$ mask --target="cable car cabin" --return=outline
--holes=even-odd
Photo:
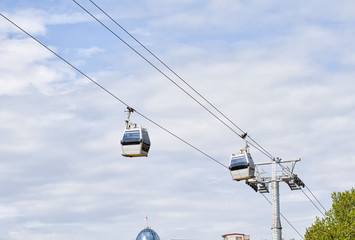
[[[249,152],[248,152],[243,149],[239,154],[232,154],[230,159],[230,163],[229,167],[232,178],[237,181],[249,179],[255,177],[255,165]]]
[[[126,157],[140,157],[144,156],[147,157],[150,146],[151,145],[148,133],[146,129],[141,127],[142,126],[140,126],[136,127],[126,128],[123,135],[121,142],[122,151],[122,155]]]

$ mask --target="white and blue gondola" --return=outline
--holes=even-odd
[[[151,144],[149,136],[147,129],[141,127],[134,124],[129,121],[130,113],[134,111],[132,108],[128,108],[129,113],[128,118],[128,120],[126,120],[126,127],[123,134],[121,141],[122,155],[126,157],[147,157]]]
[[[255,177],[255,165],[252,158],[250,153],[248,151],[248,146],[246,146],[246,148],[241,150],[239,154],[232,154],[230,160],[229,168],[232,178],[237,181],[249,179]]]

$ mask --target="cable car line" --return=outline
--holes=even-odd
[[[175,82],[163,72],[132,47],[90,13],[74,0],[73,1],[77,4],[90,15],[98,21],[118,38],[122,41],[130,48],[145,60],[152,66],[162,74],[193,99],[216,118],[226,126],[240,137],[245,138],[246,136],[254,142],[258,146],[263,150],[261,150],[252,143],[247,141],[249,144],[257,149],[265,155],[272,159],[272,155],[263,148],[253,139],[249,136],[236,125],[213,105],[182,79],[182,80],[217,111],[241,131],[243,132],[243,134],[239,134],[230,127],[203,105],[192,96],[183,89]],[[127,107],[130,106],[108,90],[65,59],[45,45],[40,41],[19,26],[1,13],[0,14],[1,16],[15,26],[24,33],[34,40],[74,69],[96,85],[110,95]],[[146,116],[137,111],[136,112],[137,114],[144,118],[176,138],[188,145],[192,148],[214,161],[227,169],[229,168],[225,165],[188,142],[178,136]],[[302,191],[315,207],[324,215],[324,214],[314,203],[304,191]],[[325,211],[325,209],[321,203],[308,188],[312,195],[322,207]],[[281,214],[284,219],[293,227],[295,231],[299,234],[299,233],[285,217]],[[263,196],[271,203],[264,195]],[[176,73],[171,70],[174,74]],[[179,78],[181,77],[176,74]]]
[[[44,44],[42,42],[26,31],[14,22],[12,21],[1,13],[0,14],[1,16],[20,30],[28,36],[34,40],[49,51],[59,58],[75,70],[92,82],[100,88],[120,102],[127,107],[130,107],[127,103],[122,100],[103,86],[90,77],[72,64],[57,53]],[[139,111],[135,110],[136,113],[147,120],[163,130],[181,141],[189,146],[217,163],[222,166],[228,169],[228,167],[222,163],[206,153],[188,142],[175,134],[156,122],[139,112]]]
[[[111,29],[91,13],[81,5],[77,1],[73,0],[74,2],[99,23],[120,40],[149,64],[159,72],[181,90],[196,102],[229,129],[243,139],[252,146],[271,159],[275,158],[264,148],[259,144],[250,136],[238,126],[215,106],[194,88],[187,82],[178,74],[158,57],[136,38],[131,34],[121,25],[115,20],[105,11],[100,7],[92,0],[89,1],[105,15],[127,34],[142,47],[158,61],[185,84],[222,116],[230,123],[239,130],[242,134],[238,133],[228,125],[220,118],[215,114],[184,89],[165,73],[125,41],[120,37]],[[324,215],[324,214],[317,206],[301,188],[303,193],[320,212]],[[318,199],[317,199],[307,186],[308,190],[321,206],[325,211],[325,209]],[[247,136],[252,142],[246,140]],[[186,144],[190,145],[189,143],[185,142]],[[283,167],[280,163],[279,166]],[[221,164],[225,167],[227,166]],[[287,222],[289,220],[285,219]],[[196,149],[197,151],[201,150]],[[174,136],[178,138],[180,137]],[[183,141],[185,140],[179,139]],[[295,229],[299,233],[299,232]]]
[[[103,86],[90,77],[82,71],[76,67],[67,60],[51,49],[35,37],[8,18],[0,12],[0,15],[6,20],[32,39],[60,59],[75,70],[93,83],[111,96],[124,105],[128,108],[130,108],[130,106],[125,102],[119,98]],[[202,154],[214,161],[220,165],[227,169],[230,169],[222,163],[217,160],[188,142],[170,131],[156,122],[144,115],[138,111],[134,110],[137,114],[144,118],[155,125],[168,133],[181,141]],[[300,234],[288,220],[281,214],[282,216],[299,235],[303,238]],[[262,194],[267,201],[271,204],[271,202]]]
[[[89,1],[111,20],[125,32],[140,45],[170,71],[182,81],[204,100],[219,113],[232,124],[244,134],[239,134],[232,129],[228,126],[219,118],[213,113],[183,89],[175,82],[158,68],[135,49],[132,47],[125,41],[99,20],[92,14],[86,9],[74,0],[72,0],[86,12],[102,25],[124,43],[141,57],[162,74],[171,81],[178,87],[205,109],[240,137],[244,139],[247,137],[252,140],[255,144],[263,150],[262,151],[254,145],[248,141],[247,142],[263,153],[272,160],[274,158],[271,154],[260,145],[245,132],[232,121],[209,101],[194,88],[189,84],[173,70],[152,52],[146,47],[137,39],[131,34],[121,25],[116,21],[106,12],[101,8],[94,2],[91,0]],[[318,210],[321,214],[325,215],[317,206],[301,188],[303,193],[311,202]],[[322,207],[325,211],[325,209],[318,199],[313,194],[307,186],[307,188],[312,195]],[[280,163],[279,165],[284,168]],[[236,176],[235,179],[239,179]],[[226,167],[225,165],[222,166]]]
[[[228,125],[220,118],[205,106],[189,93],[178,84],[170,77],[140,53],[133,47],[129,44],[111,29],[101,21],[85,8],[75,0],[72,1],[78,5],[78,6],[99,23],[116,37],[139,56],[155,69],[171,82],[182,91],[186,94],[219,121],[233,132],[241,138],[246,132],[243,131],[235,124],[220,111],[211,103],[199,93],[185,81],[169,67],[164,63],[135,38],[130,34],[129,34],[127,30],[123,30],[131,36],[144,48],[166,67],[174,74],[179,78],[195,92],[215,109],[223,116],[241,131],[244,133],[240,134]],[[269,153],[262,147],[252,138],[248,136],[252,142],[247,142],[252,146],[258,150],[266,156],[271,159],[274,157]],[[116,23],[111,17],[109,17],[107,13],[104,14]],[[96,7],[97,5],[91,1]],[[101,8],[99,8],[102,12]]]
[[[158,57],[136,38],[127,30],[120,24],[115,20],[105,11],[100,7],[92,0],[89,1],[105,15],[119,27],[150,54],[164,66],[184,83],[221,115],[240,131],[243,133],[241,134],[238,133],[212,112],[205,106],[173,80],[165,73],[145,57],[128,43],[119,36],[111,29],[80,4],[75,0],[73,0],[77,5],[99,23],[110,32],[117,38],[154,68],[181,90],[196,102],[224,125],[241,138],[247,140],[244,138],[248,137],[252,142],[246,141],[248,143],[252,146],[271,159],[275,158],[264,148],[259,144],[250,136],[238,126],[229,118],[201,94],[187,82],[178,74]],[[303,190],[302,191],[305,195],[318,210],[324,215],[324,213],[320,210]],[[307,186],[307,188],[313,196],[322,207],[324,209],[323,205],[319,201],[309,189]],[[195,147],[186,142],[182,138],[181,140],[178,136],[174,136],[194,148]],[[217,161],[220,164],[227,168],[229,168],[221,163]],[[195,149],[203,154],[205,154],[199,150]],[[171,131],[170,134],[175,135]],[[151,121],[150,118],[146,120]],[[163,130],[168,131],[167,128]],[[284,168],[280,163],[279,165]],[[163,126],[158,126],[161,128]]]
[[[232,121],[224,114],[219,110],[209,101],[204,97],[174,71],[160,59],[141,43],[132,35],[125,29],[96,4],[91,0],[90,1],[108,17],[113,21],[129,35],[145,49],[168,69],[176,76],[188,86],[218,112],[243,133],[244,134],[239,134],[229,126],[222,120],[208,109],[194,97],[181,87],[162,71],[120,37],[87,10],[74,0],[75,3],[91,16],[103,26],[113,34],[132,50],[173,83],[196,102],[200,105],[207,111],[211,114],[232,131],[240,137],[244,139],[247,137],[253,142],[247,141],[249,144],[271,159],[274,157],[245,132]],[[124,102],[101,85],[81,71],[59,55],[43,44],[38,40],[28,33],[2,14],[0,15],[21,30],[59,58],[65,62],[81,74],[87,78],[103,90],[119,101],[125,106],[129,107],[129,105]],[[175,137],[217,163],[224,167],[228,169],[228,167],[191,144],[176,135],[139,112],[136,113],[141,116]],[[322,211],[317,207],[304,191],[302,191],[306,196],[319,211],[324,215]],[[324,207],[317,198],[313,194],[307,186],[307,188],[312,195],[322,207],[326,211]],[[252,143],[254,143],[259,147],[257,147]]]

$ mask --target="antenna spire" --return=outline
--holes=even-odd
[[[149,228],[148,223],[148,216],[145,217],[146,223],[146,229],[148,229]]]

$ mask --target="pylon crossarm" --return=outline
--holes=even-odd
[[[297,163],[295,162],[301,161],[301,158],[297,159],[291,160],[287,160],[279,159],[278,163],[280,164],[283,163],[287,163],[292,162],[293,164],[292,170],[293,169],[295,164]],[[274,161],[271,161],[267,162],[255,163],[255,165],[268,165],[274,163]]]

